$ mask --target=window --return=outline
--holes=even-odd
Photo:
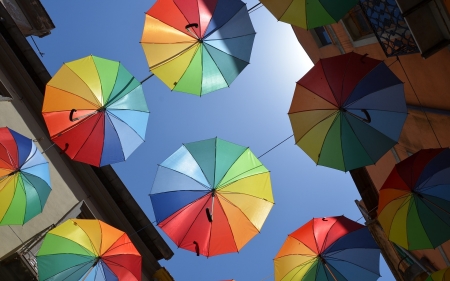
[[[371,26],[364,13],[359,5],[350,10],[349,12],[342,20],[346,28],[348,33],[353,41],[355,41],[367,38],[373,36],[373,32]]]
[[[319,47],[319,48],[322,47],[333,44],[332,43],[332,41],[325,27],[316,27],[318,28],[314,28],[311,33]]]

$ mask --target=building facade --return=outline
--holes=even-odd
[[[446,242],[439,249],[408,252],[390,243],[377,220],[378,192],[395,164],[421,149],[428,148],[450,147],[450,50],[449,46],[450,32],[450,0],[423,1],[419,0],[360,0],[359,5],[354,8],[338,23],[307,31],[293,26],[294,31],[300,43],[315,64],[321,59],[347,53],[354,52],[384,61],[389,67],[404,83],[405,93],[408,109],[408,115],[398,144],[374,165],[350,171],[363,200],[356,202],[365,216],[368,226],[381,249],[386,261],[397,280],[424,280],[430,272],[450,266],[450,242]]]
[[[97,168],[71,160],[56,147],[51,142],[41,113],[45,87],[51,77],[25,37],[29,35],[46,36],[54,26],[39,0],[0,0],[0,64],[0,127],[8,127],[33,140],[40,151],[44,151],[50,168],[52,190],[42,213],[34,218],[23,226],[0,226],[0,280],[36,280],[37,272],[35,255],[45,233],[54,226],[69,218],[97,218],[127,233],[142,256],[142,281],[165,281],[173,279],[167,271],[159,265],[158,260],[171,258],[173,253],[129,192],[111,166]]]

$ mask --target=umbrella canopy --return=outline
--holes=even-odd
[[[450,149],[430,149],[422,150],[397,164],[388,177],[380,190],[378,210],[378,219],[389,239],[393,242],[408,250],[427,249],[433,249],[450,239]]]
[[[37,255],[38,272],[40,281],[45,280],[64,280],[69,281],[73,280],[94,281],[130,281],[141,280],[141,266],[142,260],[141,256],[125,233],[99,220],[69,219],[46,234],[44,238],[43,243]]]
[[[32,140],[8,128],[4,127],[0,129],[0,225],[22,225],[37,215],[41,213],[50,193],[51,189],[49,170],[48,164],[44,157],[37,149]]]
[[[245,4],[239,0],[158,0],[146,14],[146,19],[141,42],[150,70],[166,84],[171,90],[188,93],[200,96],[219,89],[227,87],[231,84],[242,70],[249,64],[255,33]]]
[[[159,166],[150,196],[152,202],[157,223],[168,236],[180,247],[197,253],[197,255],[211,256],[239,251],[245,244],[259,232],[274,203],[269,172],[248,148],[215,138],[206,140],[185,144]]]
[[[289,114],[296,142],[317,164],[340,170],[346,171],[373,164],[397,143],[400,134],[407,116],[407,109],[404,95],[403,84],[383,62],[354,53],[347,54],[321,60],[303,77],[297,83]]]
[[[275,281],[298,281],[302,280],[333,281],[358,281],[362,280],[367,281],[376,280],[380,277],[379,272],[379,267],[380,251],[378,247],[367,228],[343,216],[338,217],[318,218],[313,219],[289,235],[274,260],[275,268]]]
[[[46,89],[43,107],[43,115],[52,140],[72,159],[98,167],[126,160],[131,153],[144,141],[149,113],[141,84],[118,62],[93,56],[90,56],[64,64],[48,83]]]
[[[338,22],[341,19],[347,14],[349,10],[358,4],[358,0],[342,0],[338,1],[334,0],[312,0],[308,1],[300,0],[261,0],[260,2],[279,20],[306,29],[310,29]]]
[[[433,273],[424,281],[450,281],[450,267],[443,269]]]

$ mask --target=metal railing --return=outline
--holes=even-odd
[[[395,0],[360,0],[360,5],[370,23],[375,35],[384,51],[387,57],[391,57],[408,54],[419,53],[419,49],[405,20]]]

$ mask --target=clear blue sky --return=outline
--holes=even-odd
[[[312,67],[312,63],[299,44],[290,25],[279,22],[263,7],[252,13],[251,18],[257,33],[250,63],[230,87],[201,97],[171,91],[155,77],[143,83],[149,109],[151,113],[147,129],[146,142],[136,150],[127,161],[113,166],[147,215],[154,222],[154,215],[148,195],[156,172],[157,164],[162,162],[184,143],[217,137],[248,147],[259,156],[292,134],[291,126],[287,115],[296,81]],[[273,259],[289,233],[293,231],[314,217],[344,215],[354,220],[360,219],[361,215],[354,203],[360,196],[349,174],[316,165],[294,142],[292,138],[260,159],[271,172],[273,190],[276,203],[260,233],[244,247],[240,253],[206,258],[176,247],[174,243],[160,231],[176,255],[170,261],[160,261],[178,281],[217,281],[227,279],[239,281],[252,281],[273,280]],[[50,73],[55,74],[62,64],[91,54],[121,62],[140,81],[150,74],[143,52],[139,43],[144,22],[144,14],[154,2],[141,0],[122,1],[114,0],[41,0],[56,26],[49,37],[35,39],[44,56],[42,60]],[[383,281],[395,280],[382,260],[381,272]],[[258,1],[252,0],[246,5],[251,8]]]

